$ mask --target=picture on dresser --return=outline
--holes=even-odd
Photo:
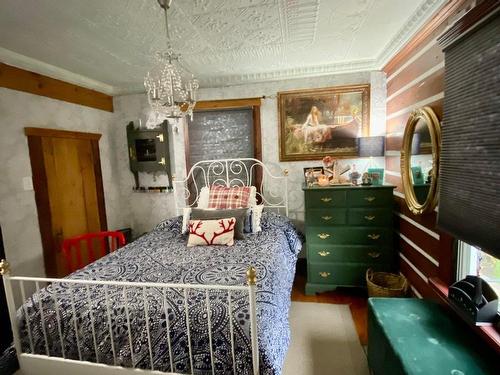
[[[317,182],[318,177],[322,174],[323,174],[323,167],[308,167],[303,169],[304,170],[304,174],[305,182],[307,186],[310,186]]]
[[[384,179],[384,169],[382,168],[368,168],[368,174],[370,175],[371,179],[371,183],[376,186],[383,185]]]
[[[280,161],[311,160],[319,159],[327,155],[335,157],[358,156],[358,137],[369,136],[370,84],[356,85],[283,92],[278,93],[279,126],[280,134]]]

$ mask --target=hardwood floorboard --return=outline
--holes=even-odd
[[[305,295],[306,271],[304,262],[299,261],[292,291],[292,301],[303,302],[329,303],[334,304],[345,304],[349,305],[357,333],[361,344],[366,346],[368,341],[367,326],[367,295],[365,290],[354,288],[338,288],[336,291],[320,293],[310,296]]]

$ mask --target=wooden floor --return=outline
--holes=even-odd
[[[350,308],[353,319],[360,341],[362,345],[367,345],[367,292],[361,289],[349,288],[338,288],[336,291],[320,293],[312,296],[306,296],[304,291],[305,289],[306,277],[305,262],[299,261],[292,292],[292,301],[305,302],[330,303],[335,304],[348,304]]]

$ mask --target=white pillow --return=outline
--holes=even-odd
[[[256,188],[255,186],[251,186],[250,192],[249,199],[248,203],[249,207],[257,206]]]
[[[251,207],[252,213],[251,211],[252,229],[252,233],[257,233],[261,231],[262,229],[260,225],[262,213],[264,208],[263,204],[259,205],[256,205]]]
[[[183,208],[183,214],[182,229],[181,227],[182,234],[186,234],[188,231],[188,225],[190,220],[191,212],[191,208],[189,207],[185,207],[187,208]]]
[[[205,186],[201,188],[200,193],[198,198],[198,202],[197,207],[199,208],[206,209],[208,208],[209,200],[209,188]]]

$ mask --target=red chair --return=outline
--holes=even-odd
[[[86,243],[86,254],[87,261],[84,265],[89,264],[108,253],[112,252],[125,245],[126,242],[123,233],[118,231],[103,231],[105,232],[90,233],[63,240],[62,247],[62,252],[66,260],[68,272],[71,273],[84,266],[82,259],[84,256],[84,248],[83,244]],[[96,253],[96,242],[100,250],[100,255]],[[73,268],[73,258],[76,258],[76,264]],[[73,249],[76,252],[73,254]]]

